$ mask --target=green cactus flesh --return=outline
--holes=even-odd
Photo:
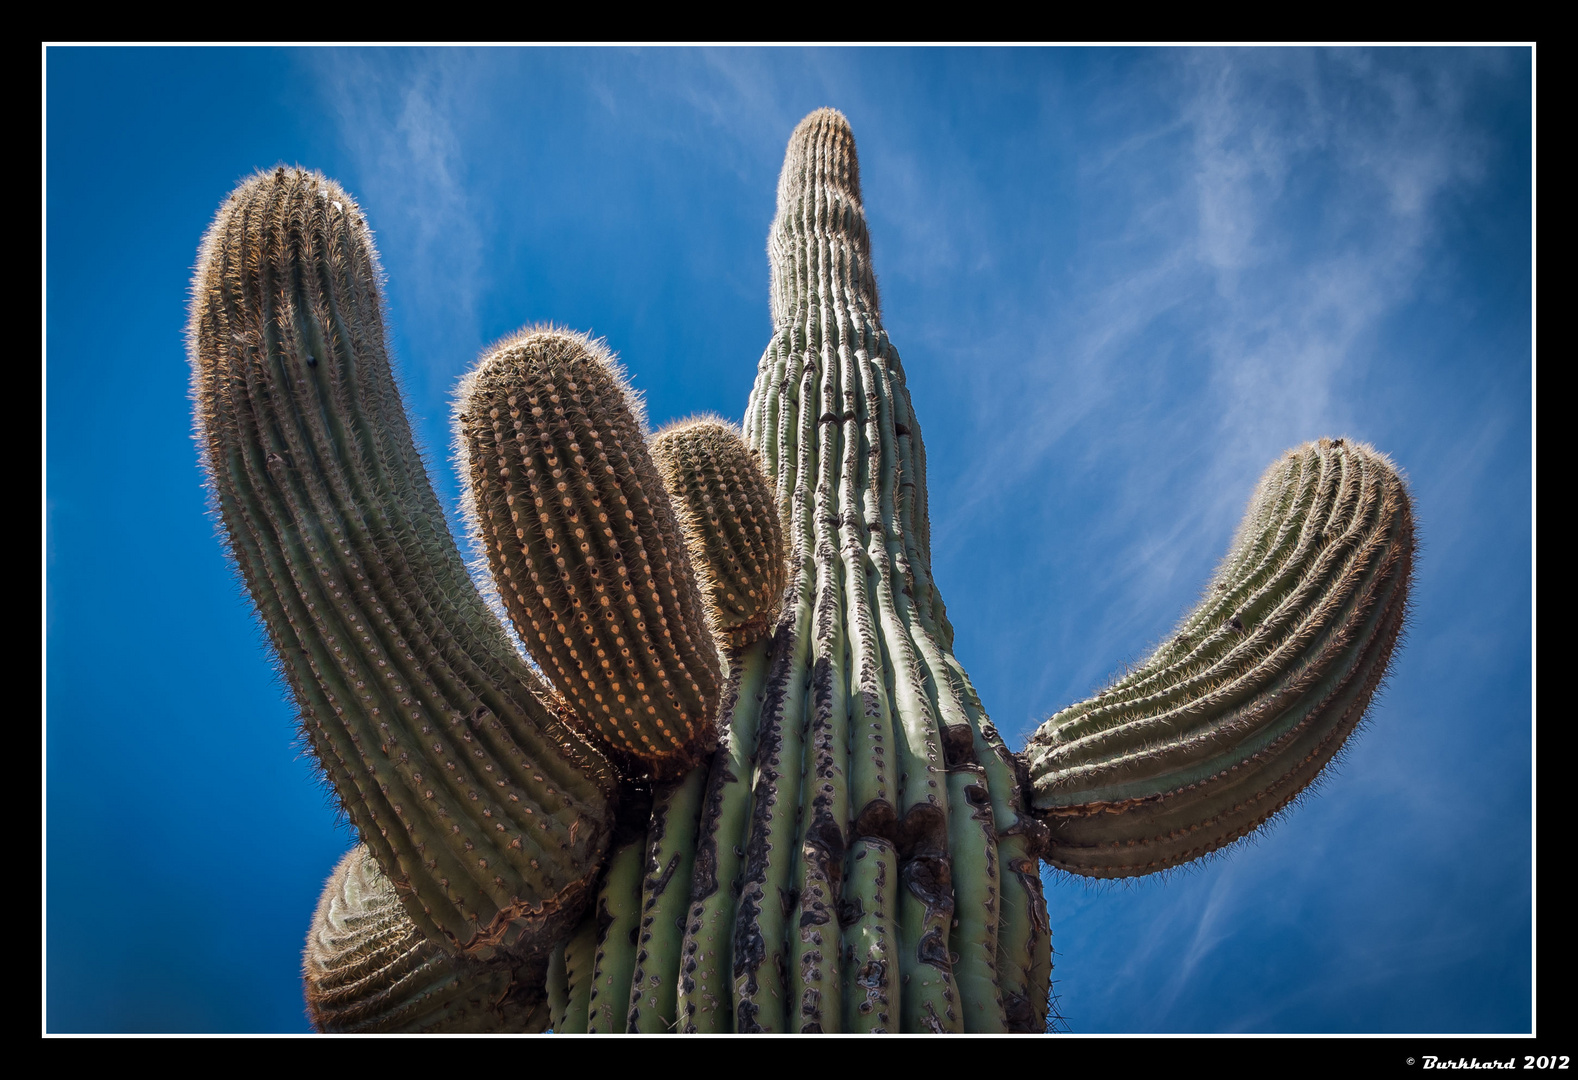
[[[1395,470],[1375,451],[1337,439],[1293,450],[1268,473],[1206,600],[1142,669],[1044,724],[1022,757],[1008,752],[952,650],[953,632],[931,577],[924,448],[898,355],[882,326],[852,135],[841,114],[821,109],[799,124],[789,143],[769,245],[773,326],[739,436],[727,434],[727,467],[660,432],[648,455],[639,412],[602,347],[561,330],[526,331],[491,351],[458,395],[456,426],[473,527],[514,625],[557,693],[522,662],[468,579],[413,446],[386,361],[374,250],[356,203],[320,175],[284,168],[246,182],[221,211],[200,255],[191,335],[197,419],[218,512],[303,716],[303,727],[363,841],[330,880],[310,937],[305,970],[313,1020],[323,1030],[639,1032],[1040,1032],[1047,1026],[1052,949],[1039,861],[1095,877],[1152,872],[1210,852],[1257,827],[1313,781],[1363,716],[1405,620],[1413,541],[1408,496]]]

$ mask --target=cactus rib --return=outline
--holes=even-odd
[[[733,425],[712,417],[696,417],[665,426],[650,439],[651,454],[691,548],[691,562],[707,594],[716,629],[729,645],[742,648],[766,633],[775,617],[786,581],[782,532],[774,499],[752,451]]]
[[[787,891],[797,880],[787,872],[798,855],[806,867],[790,922],[821,926],[824,956],[836,948],[865,974],[841,986],[844,1015],[857,1027],[869,1027],[885,999],[890,1022],[909,1030],[959,1029],[964,1012],[990,1011],[1003,1024],[1003,987],[961,989],[954,978],[950,941],[957,934],[996,958],[1002,919],[953,903],[948,770],[965,764],[980,766],[994,814],[994,830],[971,861],[994,861],[1000,837],[1037,832],[1024,806],[1018,773],[951,651],[951,631],[930,577],[924,450],[897,353],[882,327],[852,133],[841,113],[822,109],[803,120],[789,141],[769,247],[775,332],[761,363],[746,415],[746,435],[773,481],[790,550],[791,582],[767,688],[768,718],[814,750],[806,754],[798,841],[771,845],[783,867],[762,880]],[[1042,1029],[1048,986],[1029,987],[1025,970],[1050,971],[1027,954],[995,977],[1032,1000],[1033,1030]],[[829,898],[853,888],[863,904],[881,895],[884,911],[847,911],[852,937],[819,920]],[[790,1031],[842,1022],[837,1016],[805,1014],[805,983],[776,1021]],[[1003,906],[1022,919],[1045,909],[1039,885],[1014,874],[1008,887],[1026,892],[1021,902]],[[833,835],[839,839],[842,874],[822,872]],[[762,850],[770,832],[758,827],[748,851]],[[792,986],[803,964],[788,964]],[[1006,927],[1028,945],[1031,936]]]
[[[549,1009],[543,993],[544,962],[505,956],[486,962],[449,954],[419,931],[365,845],[358,844],[339,863],[323,894],[310,930],[303,964],[309,1014],[318,1029],[325,1032],[474,1033],[542,1031],[549,1024]]]

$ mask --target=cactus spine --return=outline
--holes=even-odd
[[[1056,713],[1034,736],[1027,750],[1037,808],[1048,813],[1053,832],[1048,862],[1088,876],[1114,877],[1148,873],[1192,860],[1252,831],[1296,797],[1335,756],[1363,717],[1404,626],[1412,565],[1413,529],[1409,498],[1392,463],[1366,445],[1325,439],[1291,450],[1263,475],[1232,548],[1201,603],[1144,665],[1090,700]]]

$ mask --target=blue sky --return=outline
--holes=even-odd
[[[547,320],[608,338],[658,423],[705,410],[739,418],[770,331],[765,243],[784,145],[796,121],[823,104],[844,110],[855,131],[886,327],[901,353],[928,451],[935,577],[957,632],[956,651],[1012,746],[1166,636],[1223,555],[1258,474],[1285,448],[1326,434],[1368,441],[1392,456],[1410,478],[1421,541],[1411,631],[1367,726],[1317,791],[1254,840],[1168,877],[1107,886],[1046,874],[1060,1008],[1074,1032],[1526,1033],[1533,1023],[1532,398],[1532,59],[1529,49],[388,49],[48,48],[45,58],[45,1029],[52,1032],[305,1032],[299,953],[320,886],[352,839],[295,736],[293,715],[206,509],[186,398],[185,303],[198,240],[225,195],[250,172],[282,162],[323,169],[358,197],[380,244],[394,354],[439,496],[457,505],[446,431],[449,390],[488,344],[523,325]]]

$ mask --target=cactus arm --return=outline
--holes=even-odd
[[[776,616],[786,582],[783,536],[774,498],[755,456],[735,426],[711,417],[697,417],[666,426],[650,439],[651,454],[691,549],[691,561],[706,594],[714,626],[726,646],[743,647],[765,635]]]
[[[420,932],[365,845],[359,844],[341,860],[324,891],[308,936],[303,968],[309,1014],[319,1031],[335,1033],[377,1032],[394,1033],[450,1032],[455,1033],[537,1032],[548,1026],[549,1010],[542,991],[542,961],[505,956],[486,962],[450,954]]]
[[[1366,445],[1324,439],[1287,452],[1262,478],[1233,546],[1202,602],[1145,664],[1101,693],[1050,718],[1026,748],[1036,808],[1046,815],[1053,834],[1047,860],[1074,873],[1108,877],[1140,875],[1190,861],[1250,833],[1295,799],[1321,773],[1362,720],[1405,624],[1414,545],[1411,505],[1405,484],[1391,462]]]
[[[583,904],[612,828],[613,774],[602,758],[561,725],[539,699],[540,685],[514,651],[472,587],[411,439],[386,355],[376,257],[362,212],[347,194],[318,174],[281,168],[245,182],[222,207],[202,246],[194,285],[189,340],[198,435],[216,506],[234,556],[301,712],[303,729],[348,814],[424,935],[483,960],[497,951],[551,939]]]
[[[506,608],[527,648],[569,704],[582,730],[633,770],[650,769],[658,779],[678,779],[713,749],[721,673],[713,632],[682,535],[612,355],[589,338],[550,329],[532,329],[503,341],[468,375],[457,394],[457,441],[470,482],[468,508]]]

